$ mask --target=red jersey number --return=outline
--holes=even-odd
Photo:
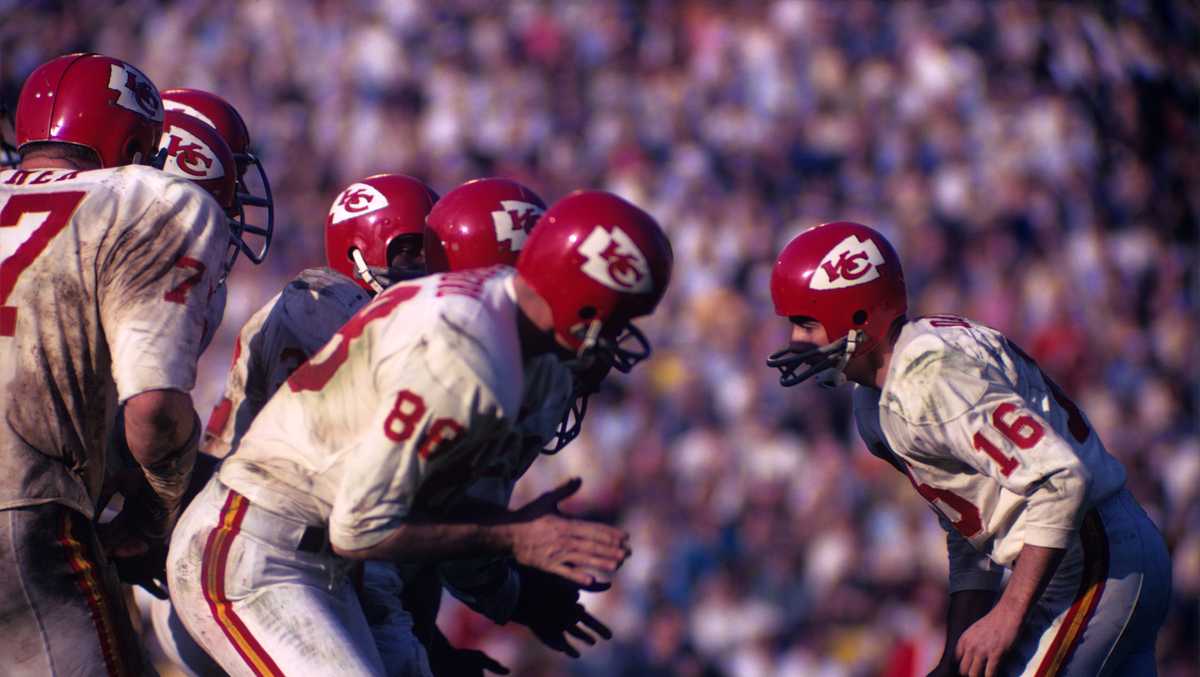
[[[328,344],[295,371],[287,380],[288,387],[294,392],[309,390],[316,391],[321,390],[329,381],[348,356],[349,343],[360,336],[367,325],[374,320],[385,316],[398,305],[416,295],[421,287],[411,285],[389,289],[375,303],[370,305],[350,319],[334,336]]]
[[[31,227],[32,231],[0,264],[0,336],[10,337],[15,335],[17,307],[5,305],[20,276],[36,259],[65,227],[87,193],[80,191],[70,192],[12,195],[0,210],[0,228],[24,226]]]

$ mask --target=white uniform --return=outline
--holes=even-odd
[[[494,477],[512,481],[529,463],[508,452],[524,443],[524,431],[516,423],[528,381],[540,382],[539,369],[548,367],[569,383],[569,377],[557,362],[540,360],[523,369],[511,268],[498,268],[429,277],[391,287],[362,310],[271,399],[214,479],[189,508],[175,531],[168,568],[172,598],[188,630],[226,669],[234,673],[296,669],[327,674],[384,671],[345,573],[349,564],[322,547],[324,537],[342,550],[375,546],[415,509],[431,514],[449,508],[477,478]]]
[[[258,413],[291,373],[328,341],[342,325],[370,300],[370,295],[346,276],[326,268],[306,269],[246,321],[236,340],[230,372],[222,398],[214,408],[207,425],[202,444],[204,452],[222,459],[233,449]]]
[[[231,239],[225,217],[213,198],[192,183],[147,167],[131,166],[93,171],[43,170],[0,172],[0,381],[4,384],[0,430],[0,578],[0,653],[15,672],[120,672],[120,662],[141,660],[126,635],[128,619],[110,567],[98,550],[91,521],[106,470],[105,448],[119,403],[148,390],[167,389],[189,392],[194,383],[197,357],[220,319],[224,292],[224,258]]]
[[[1078,408],[1041,372],[1037,365],[997,331],[954,316],[932,316],[907,324],[899,335],[882,391],[858,386],[853,393],[857,425],[870,451],[901,469],[938,514],[947,533],[950,562],[949,592],[972,589],[999,590],[1004,567],[1011,567],[1024,544],[1067,549],[1067,554],[1003,666],[1006,674],[1145,674],[1147,664],[1153,671],[1153,641],[1169,598],[1169,563],[1161,536],[1124,487],[1125,470],[1107,451]]]
[[[223,396],[213,410],[204,433],[202,451],[221,459],[233,449],[267,401],[295,369],[325,344],[350,317],[370,300],[370,295],[346,276],[326,268],[305,269],[249,318],[242,328],[235,343],[232,363]],[[218,668],[183,628],[169,600],[158,599],[139,587],[133,591],[144,616],[149,617],[159,646],[170,660],[187,674],[196,675],[212,674]]]

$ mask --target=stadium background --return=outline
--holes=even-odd
[[[1160,641],[1162,675],[1195,675],[1200,667],[1200,439],[1197,434],[1197,216],[1200,212],[1200,11],[1193,2],[1120,1],[1070,4],[952,0],[937,3],[632,1],[286,2],[282,0],[82,3],[0,1],[0,95],[11,104],[30,69],[56,54],[91,49],[136,63],[162,88],[190,86],[219,92],[243,112],[275,188],[279,233],[268,262],[258,269],[239,261],[221,334],[204,359],[195,399],[204,414],[218,398],[235,334],[243,321],[300,269],[323,262],[322,226],[329,203],[342,186],[369,173],[402,171],[422,177],[443,193],[469,177],[503,174],[526,182],[551,201],[578,187],[606,187],[649,209],[671,235],[677,258],[672,286],[658,314],[646,323],[656,357],[594,398],[584,435],[561,455],[538,462],[518,489],[526,497],[571,474],[586,480],[571,510],[614,519],[632,532],[634,553],[610,592],[587,600],[617,637],[574,663],[538,647],[523,629],[496,628],[454,603],[444,604],[440,624],[455,643],[482,646],[520,675],[921,675],[941,653],[945,541],[930,511],[902,477],[866,453],[854,432],[846,390],[832,398],[806,387],[783,391],[762,358],[785,341],[787,324],[772,315],[766,285],[773,256],[796,231],[827,220],[854,219],[883,229],[902,254],[915,312],[959,312],[1015,336],[1078,401],[1129,473],[1129,485],[1165,533],[1174,557],[1174,603]]]

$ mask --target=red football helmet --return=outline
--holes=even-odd
[[[397,246],[402,244],[405,236],[414,236],[418,244],[423,236],[426,217],[439,198],[435,191],[419,179],[400,174],[378,174],[352,184],[343,190],[333,202],[326,223],[325,238],[328,266],[356,281],[372,295],[381,291],[387,286],[388,279],[404,278],[423,273],[423,264],[420,271],[389,270]]]
[[[550,305],[557,339],[577,352],[586,371],[597,358],[612,359],[614,367],[625,373],[649,354],[649,343],[630,321],[634,318],[652,313],[662,298],[669,283],[673,259],[671,244],[654,219],[641,209],[610,193],[598,191],[575,191],[552,206],[539,221],[525,244],[517,263],[518,274]],[[621,344],[630,339],[641,345],[633,350],[624,349]]]
[[[202,90],[179,88],[162,92],[163,104],[166,110],[183,112],[204,122],[214,128],[226,142],[232,152],[237,168],[237,207],[240,213],[236,225],[235,238],[241,251],[257,265],[265,259],[273,237],[274,209],[271,187],[266,173],[259,159],[250,152],[250,137],[248,129],[242,117],[230,103],[221,97]],[[246,224],[245,211],[246,206],[266,209],[266,226]],[[263,195],[254,195],[245,183],[246,170],[253,165],[262,185]],[[257,247],[252,246],[244,239],[248,233],[263,239]]]
[[[158,146],[163,117],[163,106],[156,87],[141,71],[124,61],[92,53],[76,53],[55,58],[34,70],[25,81],[19,97],[16,112],[16,135],[18,148],[36,142],[69,143],[85,147],[95,152],[102,168],[150,162]]]
[[[210,193],[227,214],[230,231],[230,250],[225,267],[225,273],[231,270],[240,248],[240,240],[233,235],[240,230],[242,213],[237,203],[236,168],[232,152],[214,128],[194,117],[178,111],[168,110],[164,114],[163,132],[159,150],[164,172],[193,181]]]
[[[852,222],[832,222],[815,227],[798,235],[787,244],[773,268],[770,286],[775,311],[779,316],[811,318],[821,323],[831,341],[829,345],[805,350],[783,349],[768,357],[768,365],[781,370],[781,383],[788,387],[820,373],[821,385],[832,386],[846,382],[843,371],[850,361],[868,355],[886,341],[894,322],[905,315],[907,308],[905,283],[899,258],[889,241],[872,228]],[[808,366],[804,372],[796,373],[801,366]]]
[[[159,151],[164,153],[163,171],[194,181],[210,193],[230,216],[236,216],[238,212],[236,197],[236,167],[232,152],[229,147],[213,127],[194,117],[176,110],[168,110],[164,113],[163,130]]]
[[[426,220],[424,251],[426,270],[431,273],[486,267],[499,264],[514,266],[529,232],[546,209],[544,201],[533,191],[517,182],[501,178],[483,178],[469,181],[449,192],[434,205]]]

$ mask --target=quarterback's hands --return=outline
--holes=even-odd
[[[558,503],[575,493],[581,485],[580,478],[575,478],[546,493],[512,514],[513,522],[507,525],[512,554],[518,563],[560,576],[583,587],[595,585],[598,579],[594,572],[610,575],[615,572],[629,555],[628,536],[623,530],[594,522],[562,516],[558,511]]]
[[[110,522],[97,524],[98,537],[103,548],[116,567],[120,581],[133,585],[139,585],[160,599],[167,599],[167,593],[163,584],[166,579],[165,568],[167,549],[167,538],[171,520],[155,494],[150,489],[140,468],[130,468],[116,471],[106,481],[101,491],[101,510],[114,494],[120,493],[124,498],[123,509]]]
[[[579,651],[566,640],[568,635],[589,645],[595,645],[598,637],[605,640],[611,639],[612,634],[608,627],[591,615],[578,600],[580,587],[557,576],[529,567],[518,567],[520,579],[520,594],[511,620],[527,626],[542,643],[573,658],[580,657]],[[606,583],[591,586],[590,591],[602,591],[610,586]]]
[[[484,671],[502,675],[509,675],[509,669],[482,651],[470,649],[459,649],[450,644],[443,634],[435,626],[428,653],[431,671],[436,677],[484,677]]]
[[[958,640],[955,651],[959,672],[968,677],[993,677],[997,672],[1000,664],[1018,636],[1023,615],[1013,612],[1003,601],[967,629]]]

